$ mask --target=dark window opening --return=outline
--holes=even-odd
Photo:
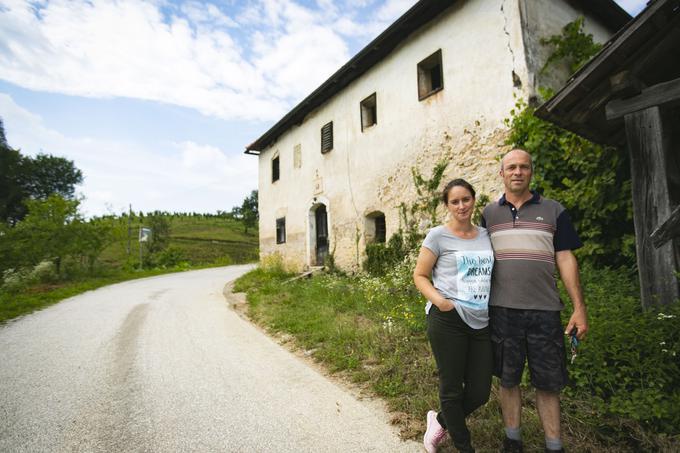
[[[327,153],[333,149],[333,122],[326,123],[321,129],[321,153]]]
[[[376,93],[373,94],[362,101],[361,101],[360,105],[361,121],[362,131],[366,128],[370,127],[377,124],[377,110]]]
[[[280,171],[279,156],[276,156],[272,161],[272,182],[279,180],[280,175]]]
[[[286,242],[286,241],[285,218],[286,217],[282,218],[276,219],[276,236],[277,244],[281,244]]]
[[[366,216],[365,229],[365,235],[366,243],[386,243],[386,222],[384,213],[378,211],[374,211]]]
[[[386,226],[385,217],[383,213],[375,218],[375,242],[382,243],[386,243]]]
[[[418,73],[418,90],[419,100],[422,100],[440,90],[443,89],[442,53],[440,49],[419,63],[417,67]]]

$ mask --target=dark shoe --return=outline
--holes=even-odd
[[[559,450],[555,450],[546,448],[545,451],[545,453],[565,453],[565,452],[564,448],[563,448]]]
[[[523,446],[522,441],[510,439],[506,437],[503,442],[503,446],[500,453],[523,453]]]

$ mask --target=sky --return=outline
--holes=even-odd
[[[0,0],[0,112],[9,145],[28,156],[44,153],[71,159],[84,175],[84,183],[76,188],[87,216],[122,213],[131,204],[134,211],[206,212],[229,211],[257,187],[257,157],[242,154],[245,148],[416,2],[412,0],[65,0]],[[643,8],[647,0],[616,0],[633,16]]]

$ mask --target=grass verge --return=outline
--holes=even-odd
[[[173,268],[123,271],[111,271],[95,276],[84,275],[71,280],[51,283],[43,283],[31,286],[20,292],[14,292],[0,291],[0,325],[11,319],[42,309],[76,295],[105,286],[125,281],[178,272],[223,266],[219,261],[215,263],[192,267],[181,266]]]
[[[235,282],[234,291],[247,292],[249,318],[269,331],[292,336],[294,347],[302,349],[327,368],[329,372],[339,374],[367,391],[384,399],[393,415],[393,422],[399,425],[403,438],[419,438],[424,432],[424,416],[427,410],[438,407],[438,380],[436,368],[425,333],[423,311],[409,313],[410,322],[402,322],[392,317],[393,311],[387,296],[380,301],[368,296],[356,277],[321,275],[302,280],[287,281],[292,276],[281,271],[266,271],[260,268],[245,275]],[[565,393],[563,397],[563,439],[571,452],[676,451],[680,444],[678,437],[658,434],[629,419],[608,420],[605,427],[599,426],[602,416],[594,417],[594,405],[586,398]],[[494,382],[491,400],[468,419],[475,446],[480,452],[497,451],[502,438],[502,424],[496,396],[498,385]],[[544,440],[532,391],[525,376],[523,383],[523,436],[527,451],[543,451]],[[440,452],[454,451],[451,445],[444,445]]]

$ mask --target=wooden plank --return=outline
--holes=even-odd
[[[660,106],[674,102],[680,102],[680,77],[676,79],[658,84],[643,90],[641,94],[624,100],[619,99],[610,101],[606,106],[606,115],[608,120],[616,119],[637,111],[643,110],[649,107]]]
[[[321,272],[324,268],[324,266],[312,266],[309,270],[289,279],[285,280],[282,284],[287,284],[294,281],[307,277],[311,278],[313,274],[317,272]]]
[[[669,218],[651,234],[650,238],[651,238],[655,248],[658,248],[675,237],[680,237],[680,206],[677,206]]]
[[[660,107],[652,107],[645,110],[628,114],[624,117],[625,121],[628,146],[631,158],[632,188],[637,257],[641,291],[641,300],[643,307],[659,304],[669,304],[678,301],[679,295],[678,284],[675,274],[673,243],[667,243],[658,248],[652,247],[649,238],[655,227],[671,216],[671,210],[668,185],[666,175],[667,168],[666,157],[671,141],[670,129],[665,131]]]

